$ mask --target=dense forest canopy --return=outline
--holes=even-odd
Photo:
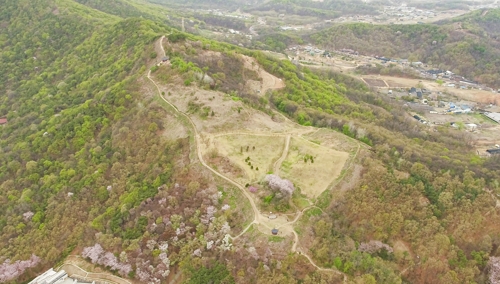
[[[0,64],[2,70],[8,70],[8,76],[2,76],[0,90],[2,100],[0,113],[7,116],[9,123],[0,129],[1,165],[1,213],[0,222],[2,247],[0,253],[2,259],[23,259],[32,254],[41,256],[43,265],[54,263],[64,253],[68,254],[81,236],[89,220],[104,209],[99,204],[108,198],[106,176],[111,168],[130,159],[147,159],[146,155],[127,154],[125,138],[113,144],[113,133],[118,122],[124,125],[133,117],[149,120],[148,114],[131,111],[135,98],[129,76],[144,68],[141,62],[145,53],[145,46],[157,38],[157,34],[167,30],[152,22],[134,19],[123,21],[68,2],[66,7],[49,1],[8,1],[2,7],[0,19],[6,25],[2,32],[2,56]],[[176,152],[165,150],[164,155],[155,156],[150,162],[168,165],[169,156]],[[142,174],[128,178],[142,184],[152,186],[152,179]],[[139,196],[137,202],[152,195],[155,191]],[[161,178],[166,179],[170,173],[164,173]],[[33,246],[34,241],[45,245]]]
[[[207,278],[217,283],[376,283],[492,283],[500,277],[500,212],[496,205],[500,187],[500,159],[479,159],[472,150],[470,137],[466,133],[443,127],[430,133],[406,114],[406,110],[396,103],[373,92],[361,82],[349,76],[329,71],[316,71],[254,51],[177,31],[165,24],[164,11],[132,1],[62,0],[5,0],[0,11],[0,71],[0,117],[8,118],[8,123],[0,127],[0,282],[15,283],[25,282],[72,254],[82,255],[87,260],[122,277],[145,283],[168,283],[177,275],[187,283],[205,283]],[[232,185],[214,175],[198,163],[193,163],[193,135],[190,124],[178,118],[164,101],[157,99],[156,89],[146,78],[149,69],[165,82],[180,77],[183,85],[216,90],[265,114],[273,115],[275,109],[302,125],[335,130],[360,145],[352,167],[345,171],[346,180],[321,195],[315,211],[303,213],[295,230],[313,262],[327,270],[317,270],[305,256],[289,252],[290,241],[249,232],[250,237],[231,241],[225,236],[232,230],[240,232],[251,217],[246,198]],[[486,83],[498,84],[498,9],[487,12],[480,11],[437,25],[377,26],[358,24],[336,26],[311,38],[330,48],[353,48],[363,51],[440,63]],[[241,55],[251,57],[259,67],[283,80],[286,86],[259,97],[243,90]],[[164,34],[169,41],[170,73],[153,65],[158,59],[157,42]],[[329,6],[333,10],[349,9],[330,1],[309,4],[313,12]],[[214,84],[205,84],[195,78],[201,73],[214,78]],[[175,130],[174,123],[187,134],[182,138],[168,135]],[[217,54],[221,58],[212,62],[200,54]],[[247,72],[246,77],[256,79],[256,72]],[[457,23],[462,23],[462,30],[453,29]],[[301,6],[304,1],[290,1]]]

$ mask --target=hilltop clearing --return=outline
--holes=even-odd
[[[251,230],[255,227],[265,235],[293,236],[293,243],[290,250],[296,253],[299,239],[292,226],[301,217],[304,211],[315,206],[309,206],[300,211],[289,213],[290,203],[296,208],[301,204],[293,204],[289,198],[273,192],[271,199],[267,196],[263,200],[259,200],[262,195],[261,191],[276,189],[270,184],[266,187],[269,175],[264,177],[259,173],[253,175],[253,171],[259,172],[258,165],[250,162],[262,163],[263,169],[270,168],[273,153],[279,148],[279,143],[274,145],[262,141],[267,136],[280,136],[280,133],[267,131],[255,132],[250,131],[242,136],[247,137],[239,141],[240,155],[235,155],[235,146],[224,147],[222,143],[213,141],[214,137],[221,136],[227,137],[236,135],[241,137],[242,133],[208,133],[200,132],[199,129],[206,129],[206,120],[212,120],[211,126],[222,124],[213,121],[221,120],[215,116],[213,110],[210,119],[208,115],[209,109],[205,112],[204,121],[199,121],[195,123],[192,117],[197,114],[189,108],[184,112],[169,100],[181,96],[180,101],[187,96],[175,92],[175,90],[168,91],[168,96],[165,96],[164,87],[160,87],[151,75],[152,71],[148,71],[148,77],[158,90],[158,96],[180,115],[184,117],[193,128],[198,159],[202,165],[218,176],[228,181],[239,188],[245,197],[249,200],[254,213],[254,219],[241,233],[234,237],[226,235],[233,240],[239,239],[246,231]],[[180,76],[191,85],[190,77],[199,75],[198,67],[190,62],[181,62],[179,67],[175,65],[178,58],[173,58],[173,64],[163,62],[159,63],[152,69],[164,80],[172,79],[177,80],[182,79],[171,74],[175,68],[182,68],[185,64],[189,67],[184,69],[184,75]],[[299,125],[295,125],[285,118],[282,124],[291,128],[286,133],[285,144],[281,158],[274,163],[273,170],[279,169],[280,165],[288,154],[290,139],[291,134],[300,136],[302,132],[310,132],[315,130],[309,128],[305,129]],[[188,54],[176,53],[177,50],[181,50],[185,47],[201,46],[200,44],[182,40],[178,41],[178,34],[174,37],[168,37],[174,42],[167,42],[167,47],[170,53],[185,58],[190,58]],[[252,144],[252,151],[258,151],[253,160],[248,156],[245,160],[250,168],[236,160],[242,159],[244,148],[242,144],[246,145],[246,151],[249,155],[250,144]],[[205,79],[210,78],[208,72],[208,65],[201,76],[198,83],[202,86],[207,83],[212,87],[214,82]],[[313,197],[328,188],[309,185],[311,191],[316,191]],[[260,208],[268,209],[272,203],[276,212],[267,214],[262,212]],[[249,183],[255,184],[259,183],[259,195],[254,196],[250,194],[257,192],[257,188]],[[199,89],[195,86],[191,90],[191,96],[195,96]],[[248,106],[242,105],[237,110],[240,115],[242,110],[247,110]],[[286,238],[279,237],[272,242],[282,243]],[[263,119],[272,122],[272,117],[264,114]],[[230,53],[228,59],[238,59],[237,55]],[[313,266],[318,267],[307,255],[307,259]],[[262,75],[272,77],[268,72],[258,72]],[[221,52],[215,54],[219,60],[223,57]],[[342,168],[345,160],[337,163],[338,167]],[[203,153],[205,146],[210,150],[208,154]],[[339,276],[343,273],[329,269],[325,269],[334,272]],[[237,128],[241,128],[237,120],[233,120]],[[316,151],[315,154],[323,154],[326,150]],[[208,157],[211,163],[207,164],[204,159]],[[289,216],[294,217],[293,221],[289,221]],[[158,41],[162,45],[163,37]],[[267,147],[268,152],[261,153]],[[190,50],[191,55],[197,51]],[[161,46],[163,54],[165,48]],[[248,57],[242,59],[249,61]],[[244,187],[242,181],[247,183]],[[305,201],[312,203],[309,199]],[[353,155],[352,159],[357,158]],[[256,78],[262,80],[264,78]]]

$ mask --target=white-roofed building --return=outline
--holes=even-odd
[[[47,271],[41,275],[40,275],[34,279],[30,282],[27,284],[83,284],[83,283],[87,284],[90,282],[82,282],[72,278],[68,276],[68,275],[65,270],[61,270],[57,272],[51,268]]]
[[[484,115],[495,122],[500,124],[500,113],[490,112],[485,112]]]

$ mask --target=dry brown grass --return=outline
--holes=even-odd
[[[212,149],[216,148],[220,156],[227,157],[231,163],[233,165],[242,171],[242,173],[232,177],[242,184],[255,182],[260,180],[265,176],[268,171],[272,170],[273,163],[281,156],[285,141],[284,136],[266,136],[244,135],[229,135],[225,136],[220,136],[213,139]],[[244,160],[250,157],[249,161],[254,169]],[[234,172],[240,172],[234,169]]]
[[[364,81],[371,87],[387,87],[387,86],[384,80],[376,79],[367,78],[363,78]]]
[[[301,188],[301,192],[310,198],[314,198],[320,195],[340,174],[349,156],[348,152],[341,152],[313,143],[302,138],[293,137],[291,141],[289,152],[287,157],[280,168],[281,175],[285,178],[289,179]],[[313,164],[310,160],[303,162],[306,155],[312,156],[314,160]]]

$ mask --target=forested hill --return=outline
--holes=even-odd
[[[134,283],[488,283],[500,279],[500,210],[496,207],[500,195],[500,158],[480,159],[473,150],[469,133],[441,125],[433,131],[409,117],[406,109],[386,96],[379,96],[355,78],[331,71],[312,70],[288,60],[279,60],[263,52],[253,51],[181,32],[164,25],[165,11],[136,1],[4,0],[0,10],[0,118],[8,118],[0,128],[0,283],[23,283],[49,268],[58,266],[69,254],[88,266],[134,280]],[[270,203],[276,194],[255,195],[255,210],[241,191],[198,163],[194,149],[205,143],[203,134],[193,129],[191,116],[202,124],[221,116],[202,105],[197,95],[206,94],[208,103],[219,98],[222,106],[249,125],[254,123],[247,114],[255,111],[257,119],[300,129],[301,139],[308,137],[314,145],[348,150],[350,161],[331,190],[325,190],[310,207],[299,190],[293,191],[292,202],[279,207]],[[326,45],[353,40],[349,47],[368,52],[382,50],[386,56],[448,56],[440,50],[457,50],[459,59],[477,56],[481,62],[495,65],[494,31],[491,37],[451,29],[457,23],[443,23],[442,25],[392,26],[347,25],[344,31],[337,26],[313,37]],[[274,236],[262,233],[251,218],[261,208],[298,220],[292,232]],[[259,84],[260,73],[283,85],[257,95],[253,85],[249,92],[245,81]],[[470,15],[471,22],[485,32],[497,27],[472,19],[495,19],[498,11]],[[159,97],[185,99],[188,111],[181,116]],[[302,136],[302,128],[274,114],[276,109],[312,131]],[[389,45],[376,46],[381,38],[412,50],[408,55]],[[484,42],[483,58],[469,49]],[[155,66],[165,51],[170,63]],[[208,151],[208,157],[219,158],[217,151]],[[232,167],[224,158],[220,167]],[[246,233],[230,239],[229,234]]]
[[[35,272],[50,267],[78,243],[91,220],[116,201],[119,196],[108,197],[107,187],[111,181],[118,189],[127,183],[137,189],[148,187],[130,201],[136,203],[155,194],[158,184],[163,184],[171,173],[167,171],[154,177],[150,171],[133,171],[126,173],[125,169],[145,162],[167,169],[174,151],[170,151],[164,144],[159,145],[163,150],[152,153],[131,151],[129,145],[139,145],[146,149],[154,149],[158,143],[166,143],[149,138],[148,126],[154,112],[137,111],[138,96],[131,83],[136,75],[144,73],[146,63],[152,51],[152,42],[170,29],[150,21],[138,19],[121,19],[68,0],[48,1],[8,0],[3,2],[0,11],[0,71],[0,117],[7,117],[9,123],[0,128],[0,264],[29,259],[32,253],[41,259]],[[116,127],[122,125],[133,129],[134,135],[129,137],[124,127],[118,140]],[[1,268],[0,282],[10,279],[8,265]],[[113,165],[121,169],[110,177],[110,170]],[[14,270],[14,276],[23,272]]]
[[[499,35],[500,9],[479,10],[449,21],[433,24],[397,25],[376,25],[360,23],[336,25],[326,30],[311,36],[312,41],[329,49],[336,49],[347,48],[354,49],[363,54],[400,58],[407,58],[412,61],[420,61],[438,66],[443,69],[451,70],[466,77],[494,87],[500,87],[500,39]]]

